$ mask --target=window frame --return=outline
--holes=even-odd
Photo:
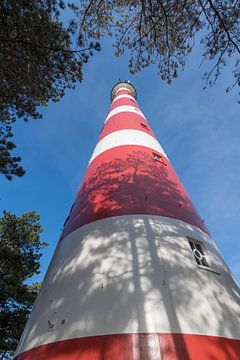
[[[196,266],[201,270],[205,270],[213,273],[218,275],[222,275],[220,273],[212,268],[211,261],[209,254],[205,245],[202,241],[191,237],[187,237],[189,250],[190,250],[193,258],[194,258]],[[207,265],[202,264],[197,262],[197,258],[194,254],[191,246],[190,242],[199,246],[202,248],[203,256]],[[198,258],[198,260],[200,263],[201,261]],[[195,247],[198,251],[197,247]]]
[[[197,265],[206,268],[210,268],[209,262],[207,258],[206,249],[203,243],[202,242],[192,238],[188,238],[188,242],[193,256]],[[197,256],[197,254],[199,254],[202,256]]]
[[[152,152],[153,160],[158,162],[164,165],[167,165],[164,160],[162,155],[159,154],[155,152]]]

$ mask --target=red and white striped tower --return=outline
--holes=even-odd
[[[240,328],[239,324],[240,302],[240,291],[216,246],[183,187],[172,166],[136,102],[136,91],[130,83],[117,83],[111,91],[112,104],[75,202],[65,223],[64,230],[48,270],[41,290],[16,352],[16,360],[143,360],[240,360]]]

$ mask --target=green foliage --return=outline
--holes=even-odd
[[[16,147],[15,144],[11,141],[12,135],[13,137],[11,130],[11,123],[9,120],[5,120],[4,122],[3,118],[1,122],[0,120],[0,173],[4,175],[9,180],[11,180],[13,175],[22,176],[24,173],[23,167],[19,166],[20,157],[16,157],[11,155],[11,150],[12,150]]]
[[[233,79],[226,91],[240,85],[240,2],[236,0],[231,1],[225,0],[127,0],[83,0],[70,3],[60,0],[1,0],[0,5],[0,164],[0,172],[10,180],[13,175],[22,176],[24,171],[19,164],[20,158],[11,154],[15,146],[12,140],[12,124],[16,119],[41,118],[38,107],[47,105],[49,101],[58,102],[68,89],[74,88],[76,82],[82,80],[82,67],[93,53],[100,50],[99,40],[106,34],[115,37],[114,47],[116,56],[122,55],[127,48],[129,52],[129,67],[131,73],[135,73],[152,64],[156,64],[162,79],[170,83],[186,65],[186,59],[200,36],[203,47],[203,60],[210,60],[210,68],[204,75],[206,86],[214,84],[231,58],[235,61],[232,72]],[[67,25],[61,21],[64,13],[71,19]]]
[[[162,79],[170,84],[177,76],[179,70],[185,67],[187,57],[198,39],[196,35],[201,30],[200,36],[203,47],[203,60],[207,59],[212,61],[213,66],[205,74],[206,85],[214,85],[221,72],[222,68],[228,63],[229,57],[235,59],[235,66],[233,72],[233,84],[227,91],[236,86],[240,86],[240,1],[236,0],[231,1],[225,0],[167,0],[119,0],[81,0],[79,7],[74,7],[75,15],[79,18],[80,32],[84,32],[86,38],[99,40],[106,34],[116,36],[115,47],[117,56],[123,54],[126,49],[130,51],[129,67],[131,73],[135,73],[152,64],[156,64]]]
[[[39,215],[33,211],[24,214],[18,217],[15,215],[5,211],[2,218],[0,218],[0,356],[6,359],[10,357],[15,349],[19,340],[37,294],[40,288],[38,283],[27,285],[26,281],[34,275],[39,273],[41,251],[47,244],[40,241],[40,234],[42,231],[39,221]]]
[[[88,61],[89,56],[93,55],[93,50],[99,50],[99,44],[82,40],[83,38],[80,33],[77,40],[75,35],[77,24],[73,19],[66,27],[60,20],[60,16],[65,7],[64,2],[56,0],[1,0],[0,5],[0,124],[0,141],[1,151],[0,156],[2,160],[0,171],[10,179],[12,175],[22,176],[24,172],[19,165],[20,157],[11,157],[11,150],[15,147],[13,143],[6,143],[4,139],[11,137],[11,126],[16,119],[23,118],[26,122],[30,117],[38,120],[41,116],[38,110],[39,106],[47,105],[49,101],[58,102],[65,93],[65,89],[73,89],[75,83],[82,80],[82,64]],[[3,136],[1,127],[8,128]]]

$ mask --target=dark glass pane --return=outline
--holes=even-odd
[[[194,248],[194,243],[191,241],[189,241],[190,246],[193,251],[195,247]]]
[[[204,254],[203,250],[201,245],[197,243],[195,243],[195,245],[198,251],[202,254]]]
[[[196,256],[195,259],[198,265],[201,265],[201,262]]]
[[[208,267],[209,267],[207,262],[204,256],[202,259],[202,265]]]

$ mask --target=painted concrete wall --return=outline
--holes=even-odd
[[[240,291],[216,246],[145,118],[140,111],[130,111],[134,100],[130,91],[120,87],[117,91],[75,202],[66,221],[64,230],[48,270],[42,287],[16,353],[16,360],[44,359],[57,360],[108,360],[112,359],[137,360],[240,360]],[[209,267],[198,266],[189,243],[189,239],[201,244]],[[135,102],[134,108],[139,109]]]

